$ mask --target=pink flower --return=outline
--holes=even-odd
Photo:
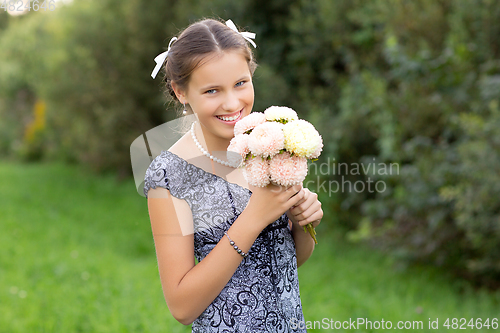
[[[246,156],[250,151],[248,147],[248,142],[249,134],[239,134],[232,138],[229,145],[227,149],[227,158],[230,163],[234,165],[240,165],[246,157]]]
[[[266,122],[255,127],[250,134],[248,140],[248,146],[252,154],[258,156],[266,157],[271,156],[271,157],[278,153],[282,149],[284,149],[285,138],[282,130],[283,126],[282,124],[274,122]]]
[[[271,182],[277,185],[287,186],[286,187],[295,185],[299,184],[304,181],[308,171],[307,168],[307,159],[303,157],[291,156],[288,152],[284,152],[274,156],[269,163],[269,170],[270,174]]]
[[[247,182],[251,185],[259,187],[263,187],[269,184],[270,181],[269,176],[269,164],[267,160],[260,157],[255,157],[250,159],[246,162],[245,167],[243,170],[243,174]]]
[[[254,128],[258,125],[263,123],[266,122],[266,117],[264,113],[258,112],[252,112],[247,116],[243,118],[237,122],[236,123],[234,127],[234,132],[235,136],[239,134],[242,134]]]

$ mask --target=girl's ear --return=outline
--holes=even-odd
[[[177,98],[182,104],[186,104],[186,96],[185,92],[181,89],[180,88],[176,83],[172,81],[171,84],[173,90]]]

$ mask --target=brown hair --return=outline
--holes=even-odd
[[[183,31],[175,42],[171,46],[167,59],[165,67],[166,73],[164,80],[166,83],[166,90],[175,101],[177,98],[172,87],[172,81],[181,89],[185,90],[189,82],[190,76],[196,68],[202,65],[207,55],[214,53],[230,50],[240,51],[247,61],[252,76],[257,66],[254,60],[252,51],[243,37],[221,22],[213,19],[205,19],[192,24]]]

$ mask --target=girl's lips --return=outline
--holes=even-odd
[[[240,120],[243,109],[240,110],[232,114],[226,115],[222,115],[225,117],[232,117],[238,114],[238,117],[234,120],[230,121],[226,121],[219,118],[218,116],[223,116],[221,115],[215,116],[215,118],[222,122],[226,124],[230,124],[230,125],[234,124],[238,121]]]
[[[217,115],[215,116],[219,116],[230,117],[234,116],[242,111],[244,109],[240,109],[240,110],[235,112],[231,114]]]

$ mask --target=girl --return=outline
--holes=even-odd
[[[301,227],[307,224],[318,225],[323,215],[317,195],[299,185],[285,189],[271,185],[264,188],[249,187],[239,169],[230,166],[222,156],[214,159],[215,152],[225,152],[233,135],[235,122],[251,113],[254,101],[252,78],[256,65],[247,42],[250,35],[238,31],[229,20],[226,24],[210,19],[193,23],[181,33],[178,39],[173,38],[166,54],[166,85],[173,98],[183,104],[185,113],[194,114],[197,120],[188,132],[172,146],[154,159],[146,172],[144,192],[148,200],[148,206],[163,291],[170,313],[182,324],[192,324],[192,332],[303,332],[296,323],[304,321],[300,299],[297,268],[309,258],[314,248],[314,241]]]

